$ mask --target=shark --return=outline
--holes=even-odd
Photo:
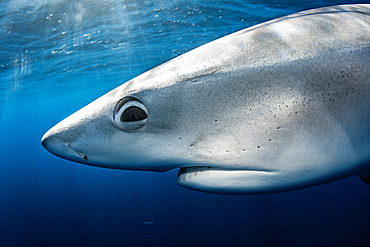
[[[116,169],[164,172],[173,169],[179,169],[177,183],[183,187],[203,192],[227,194],[256,194],[288,191],[327,183],[359,174],[365,182],[370,183],[370,4],[354,4],[319,8],[296,13],[253,26],[218,39],[192,50],[146,72],[112,90],[68,117],[47,131],[42,138],[42,145],[51,153],[62,158],[87,165]]]

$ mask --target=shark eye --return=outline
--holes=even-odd
[[[148,112],[146,108],[141,101],[133,97],[125,97],[120,100],[115,107],[114,111],[113,120],[116,126],[123,130],[130,131],[139,129],[145,125],[148,117]]]

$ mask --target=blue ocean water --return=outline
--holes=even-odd
[[[370,188],[357,177],[353,177],[325,185],[290,192],[267,195],[245,195],[237,196],[209,194],[187,190],[176,185],[177,171],[162,173],[123,171],[86,166],[57,158],[43,149],[40,143],[41,137],[50,127],[96,98],[147,70],[185,52],[222,36],[264,21],[306,9],[353,2],[364,3],[369,1],[250,1],[235,0],[231,1],[169,0],[164,1],[138,0],[87,0],[75,1],[53,0],[10,0],[0,2],[0,230],[0,246],[367,246],[370,242]]]

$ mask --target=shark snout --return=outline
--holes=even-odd
[[[88,161],[88,157],[82,152],[73,148],[69,142],[64,140],[65,139],[60,136],[62,135],[56,133],[52,129],[45,133],[45,134],[42,138],[41,143],[43,147],[51,153],[59,157],[73,161],[81,163],[85,163]]]

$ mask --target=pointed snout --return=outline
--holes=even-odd
[[[88,157],[80,151],[73,149],[68,141],[64,140],[67,139],[62,137],[64,136],[68,136],[64,132],[54,128],[57,126],[55,126],[44,134],[41,141],[42,146],[48,151],[53,154],[64,159],[66,159],[77,162],[81,163],[85,163],[88,161]]]

